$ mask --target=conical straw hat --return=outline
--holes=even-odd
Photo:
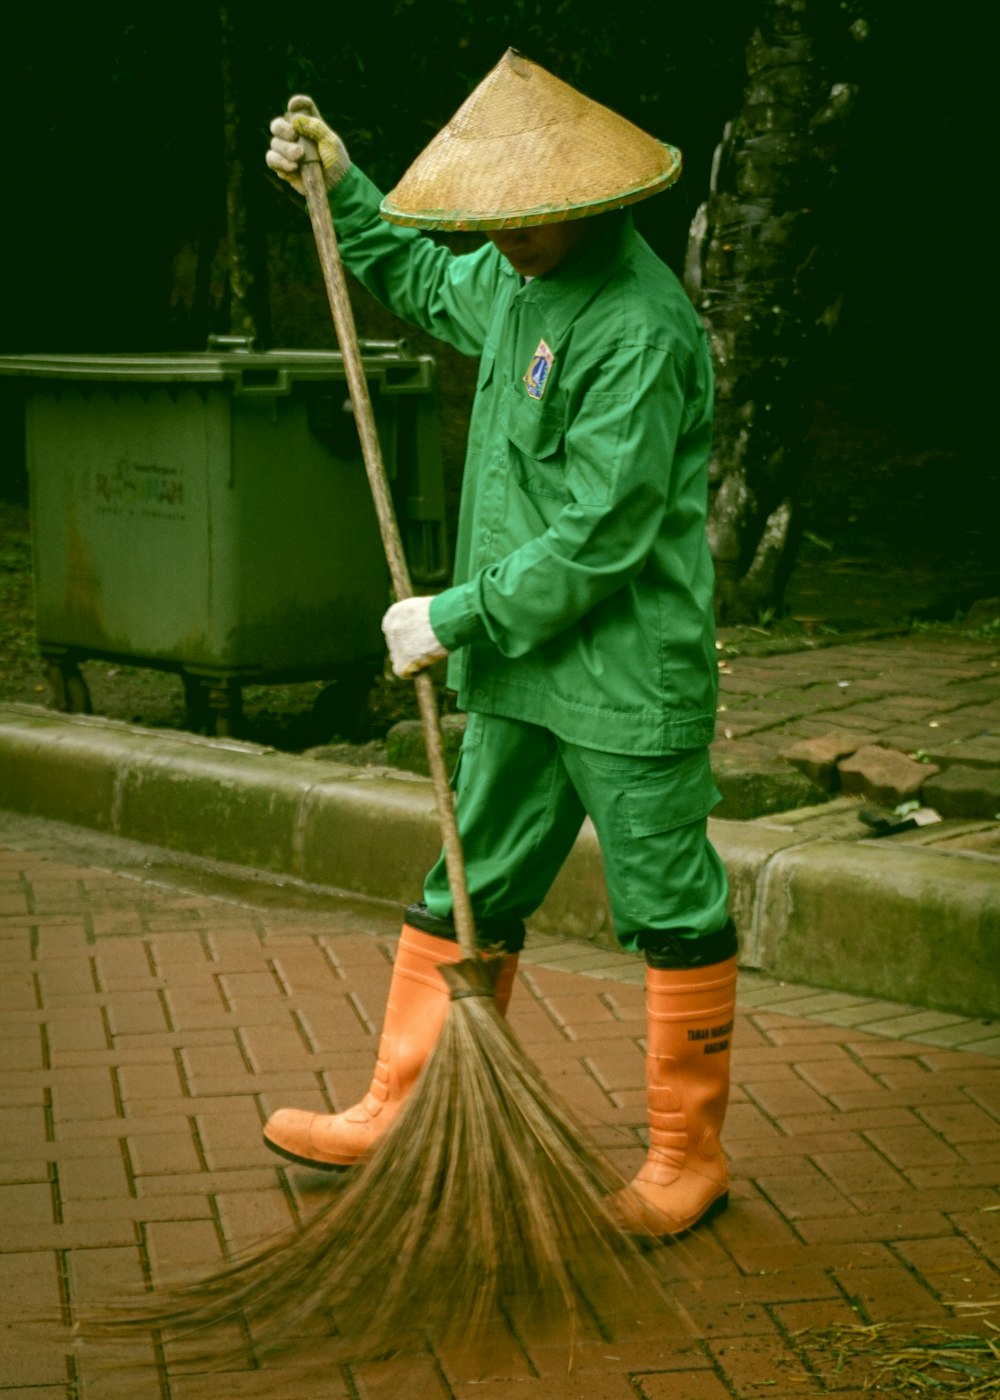
[[[681,154],[510,49],[420,155],[381,204],[382,217],[394,223],[425,228],[483,230],[544,224],[584,217],[642,200],[672,184],[680,176]]]

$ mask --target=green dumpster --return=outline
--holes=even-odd
[[[68,709],[90,708],[79,661],[99,658],[175,670],[184,680],[190,724],[225,734],[238,728],[241,686],[329,678],[348,705],[366,692],[385,655],[379,624],[391,592],[340,355],[324,351],[258,351],[245,341],[218,339],[202,354],[79,356],[33,355],[0,358],[0,374],[24,380],[38,640],[49,667],[55,705]],[[394,341],[362,343],[362,357],[410,568],[418,586],[432,588],[447,578],[440,440],[433,359]]]

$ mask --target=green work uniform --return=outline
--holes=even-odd
[[[430,617],[435,633],[451,654],[448,674],[460,707],[480,716],[459,766],[457,804],[476,917],[486,914],[476,878],[478,836],[463,814],[474,805],[470,791],[490,791],[501,806],[536,810],[534,827],[548,818],[527,790],[538,775],[528,766],[539,730],[558,754],[567,816],[553,821],[551,870],[529,881],[539,898],[567,852],[565,825],[579,827],[584,809],[595,820],[607,866],[628,866],[637,831],[602,817],[645,772],[646,804],[660,807],[638,823],[649,836],[658,826],[664,863],[673,870],[679,830],[696,825],[712,878],[694,871],[683,927],[691,933],[710,932],[725,922],[725,876],[704,834],[706,814],[717,799],[704,752],[715,727],[717,671],[712,614],[713,570],[704,530],[712,411],[711,362],[703,327],[676,278],[638,235],[628,212],[603,217],[550,276],[525,282],[491,244],[461,257],[414,230],[387,223],[378,216],[380,193],[355,166],[330,194],[344,261],[371,292],[396,314],[481,360],[469,431],[453,585],[433,600]],[[626,944],[638,929],[608,872],[616,928]],[[618,772],[613,782],[587,781],[565,756],[578,750],[593,753],[590,768]],[[679,928],[676,913],[649,909],[643,897],[644,927]],[[510,866],[509,887],[518,887],[519,844],[489,852]],[[429,877],[425,898],[436,913],[446,899],[439,869]],[[513,789],[511,734],[519,725],[522,738]],[[683,782],[663,776],[683,767],[688,754]],[[624,762],[598,765],[602,753]]]

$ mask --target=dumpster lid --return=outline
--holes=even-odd
[[[215,348],[202,352],[123,354],[32,354],[0,356],[0,376],[52,380],[89,381],[108,383],[218,383],[230,381],[238,386],[249,376],[264,388],[270,376],[280,376],[282,384],[292,380],[319,380],[344,377],[343,359],[339,351],[274,349],[263,351],[244,348],[245,342],[237,342],[234,348]],[[392,367],[411,369],[431,362],[431,357],[413,352],[403,340],[360,341],[363,365],[378,373]]]

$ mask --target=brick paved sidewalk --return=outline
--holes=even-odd
[[[929,632],[867,641],[844,641],[831,646],[785,654],[728,656],[723,646],[720,676],[720,710],[713,757],[723,779],[740,761],[781,768],[783,754],[798,741],[834,733],[849,735],[866,744],[879,743],[952,772],[948,782],[928,791],[927,798],[940,804],[946,816],[993,816],[1000,780],[1000,639]],[[718,815],[752,816],[735,792]]]
[[[41,824],[28,824],[25,837],[0,852],[0,1085],[0,1395],[25,1400],[215,1400],[216,1395],[261,1400],[447,1400],[559,1400],[682,1400],[858,1394],[873,1362],[838,1358],[820,1331],[872,1325],[873,1350],[890,1322],[912,1336],[928,1325],[996,1339],[1000,1315],[1000,1058],[899,1038],[906,1016],[924,1033],[918,1009],[879,1007],[747,977],[735,1037],[733,1099],[726,1132],[735,1181],[730,1212],[656,1257],[668,1299],[635,1317],[602,1302],[567,1374],[565,1350],[499,1329],[483,1351],[404,1356],[391,1362],[307,1375],[296,1355],[219,1376],[184,1372],[177,1358],[138,1344],[126,1371],[102,1372],[89,1352],[31,1327],[41,1318],[65,1318],[143,1280],[207,1266],[307,1212],[323,1185],[318,1175],[282,1165],[259,1144],[263,1116],[282,1103],[343,1107],[367,1086],[388,977],[395,916],[381,906],[305,900],[293,890],[207,890],[183,879],[151,881],[39,836]],[[546,941],[525,960],[510,1015],[522,1043],[626,1171],[641,1159],[644,1016],[635,963],[607,953],[587,971],[567,971],[566,958],[599,956]],[[867,1019],[887,1023],[888,1037],[856,1028]]]

